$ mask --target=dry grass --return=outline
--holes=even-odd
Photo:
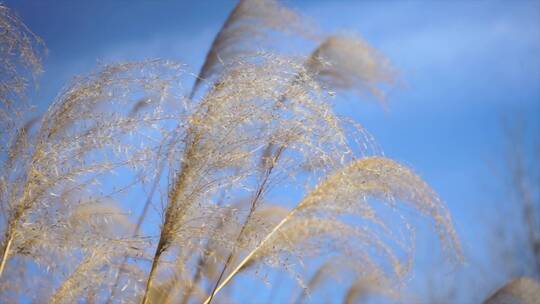
[[[395,299],[412,266],[415,240],[409,214],[424,216],[433,224],[450,256],[460,259],[460,247],[445,205],[423,180],[406,167],[385,157],[369,156],[377,152],[372,137],[357,123],[333,112],[333,90],[350,90],[384,99],[384,87],[393,83],[396,74],[385,58],[363,40],[353,36],[328,36],[308,55],[295,57],[280,54],[270,47],[283,32],[299,39],[314,38],[312,27],[297,14],[273,0],[242,0],[235,8],[214,41],[192,89],[186,91],[181,84],[187,74],[183,65],[161,59],[105,65],[89,75],[76,77],[38,118],[16,119],[6,133],[7,148],[3,151],[0,185],[2,239],[0,277],[0,295],[7,302],[17,302],[22,296],[37,302],[68,303],[77,301],[96,302],[186,303],[231,300],[222,292],[240,272],[249,276],[256,272],[286,271],[294,278],[301,290],[290,298],[301,303],[326,282],[345,281],[344,301],[350,303],[372,292]],[[2,23],[20,27],[19,42],[7,41],[24,60],[7,67],[15,74],[26,66],[35,67],[39,60],[29,55],[28,30],[2,6]],[[272,202],[278,193],[286,193],[292,189],[305,195],[292,210]],[[252,49],[261,42],[270,44],[266,51]],[[137,218],[130,214],[131,208],[145,210]],[[151,217],[151,210],[158,210],[160,222]],[[306,278],[301,273],[321,267]]]
[[[520,277],[512,280],[497,290],[489,297],[484,301],[484,304],[494,304],[511,303],[530,304],[537,303],[540,298],[540,284],[536,280],[526,277]]]
[[[383,89],[379,87],[383,84],[392,84],[395,80],[396,76],[396,72],[385,57],[361,38],[349,33],[348,35],[333,35],[328,37],[313,51],[308,60],[306,65],[312,74],[317,76],[318,80],[328,88],[356,90],[359,93],[369,92],[383,101],[385,97]]]
[[[42,71],[41,55],[46,51],[41,40],[29,29],[24,24],[15,13],[1,3],[0,4],[0,30],[1,34],[0,39],[0,142],[5,143],[10,137],[8,130],[16,128],[16,122],[22,118],[23,112],[28,109],[28,105],[25,100],[25,93],[31,80]],[[0,152],[5,153],[6,145],[2,144],[0,147]]]

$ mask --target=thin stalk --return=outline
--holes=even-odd
[[[4,270],[10,251],[13,240],[13,235],[12,233],[8,233],[7,238],[5,244],[2,249],[2,259],[0,263],[0,278],[2,275]]]
[[[148,212],[150,206],[152,202],[152,199],[159,183],[160,179],[166,163],[166,158],[161,161],[158,171],[149,193],[142,211],[138,218],[133,234],[134,237],[137,236]],[[124,255],[121,265],[115,279],[115,283],[113,284],[111,293],[107,301],[108,304],[112,303],[112,301],[115,296],[121,276],[122,276],[124,267],[127,262],[129,256]]]
[[[262,182],[252,202],[250,211],[247,217],[245,222],[240,231],[235,242],[236,245],[242,236],[247,224],[256,208],[257,202],[260,198],[263,192],[269,177],[275,165],[285,149],[285,145],[281,145],[276,152],[276,155],[272,161],[271,165],[267,170]],[[207,301],[210,303],[217,290],[219,284],[234,255],[234,247],[227,259],[225,264]],[[274,106],[274,111],[276,111],[280,105],[284,104],[287,98],[286,94],[282,94],[279,98]],[[300,74],[296,74],[293,79],[289,81],[288,87],[292,86],[300,80]],[[271,148],[271,143],[270,143],[267,148]]]
[[[276,152],[276,154],[267,170],[266,169],[261,183],[254,197],[251,202],[250,210],[242,227],[235,240],[235,245],[229,255],[220,274],[212,291],[209,298],[208,303],[210,303],[226,270],[231,262],[235,252],[236,245],[240,240],[256,208],[257,203],[262,196],[262,194],[266,188],[267,183],[270,176],[278,160],[285,148],[284,146],[280,146],[280,148]]]
[[[160,242],[158,243],[150,271],[146,284],[145,288],[145,292],[141,303],[143,304],[147,304],[148,302],[148,295],[150,290],[151,290],[153,279],[159,263],[160,257],[165,250],[165,246],[163,240],[163,238],[160,238]]]
[[[13,240],[14,239],[17,226],[20,220],[23,219],[26,213],[33,205],[36,201],[36,198],[41,196],[44,191],[44,187],[37,190],[34,198],[31,197],[31,192],[28,188],[30,187],[30,181],[28,176],[25,183],[23,195],[18,204],[15,204],[15,211],[8,218],[7,231],[6,229],[5,237],[1,254],[2,258],[0,262],[0,278],[1,278],[10,253]],[[43,141],[39,141],[35,150],[32,155],[29,168],[32,168],[32,165],[36,162],[38,155],[37,151],[41,151],[41,146],[43,143]]]
[[[177,175],[176,181],[169,193],[168,202],[165,212],[165,220],[160,233],[160,240],[156,249],[156,253],[153,259],[151,271],[147,280],[142,304],[146,304],[148,292],[153,278],[153,273],[156,269],[161,255],[167,248],[171,240],[169,226],[173,225],[175,221],[178,221],[179,217],[183,217],[182,211],[177,211],[178,203],[178,198],[185,185],[188,172],[191,168],[189,162],[197,152],[198,143],[201,139],[201,134],[196,132],[192,138],[188,138],[192,132],[191,127],[186,133],[186,142],[189,142],[181,168]],[[211,112],[211,108],[209,105],[205,112],[203,115],[208,116]],[[194,87],[190,95],[190,101],[196,88]]]
[[[202,277],[202,270],[207,261],[210,251],[210,242],[207,242],[203,251],[203,253],[198,259],[196,269],[190,284],[187,288],[187,291],[183,294],[180,304],[187,304],[190,298],[194,288],[198,283]],[[222,206],[225,199],[225,195],[226,191],[223,191],[221,195],[216,204],[218,206]],[[215,235],[220,228],[225,224],[224,219],[221,219],[214,234]],[[170,295],[168,293],[166,303],[167,303]],[[233,185],[229,185],[229,188]]]
[[[223,288],[258,252],[266,243],[267,241],[271,239],[276,232],[285,224],[289,221],[296,212],[297,209],[293,209],[265,238],[260,242],[258,246],[249,253],[238,265],[223,281],[213,292],[213,294],[208,297],[203,304],[209,304],[213,296],[219,292]]]
[[[1,278],[11,251],[12,244],[15,236],[16,228],[17,224],[24,214],[24,211],[29,208],[17,208],[16,210],[10,218],[7,228],[1,254],[2,258],[0,262],[0,278]],[[21,201],[22,202],[24,201],[24,197]]]
[[[188,172],[190,169],[188,162],[184,162],[180,171],[177,179],[173,187],[169,193],[169,201],[165,213],[165,220],[161,230],[160,237],[152,262],[152,266],[147,280],[144,294],[142,304],[146,304],[149,291],[150,291],[152,281],[159,262],[160,257],[167,248],[171,240],[171,225],[173,225],[175,220],[178,220],[177,208],[178,204],[178,198],[185,185]],[[191,143],[186,154],[186,159],[191,159],[195,150],[200,137],[196,134]]]

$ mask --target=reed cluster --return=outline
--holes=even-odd
[[[36,302],[71,303],[75,301],[121,303],[203,303],[232,301],[235,295],[222,293],[242,275],[251,278],[281,271],[289,274],[299,286],[290,301],[302,302],[311,299],[311,293],[337,280],[347,283],[342,299],[349,304],[373,292],[395,300],[411,269],[415,243],[412,217],[422,216],[432,223],[450,257],[460,259],[459,244],[446,206],[421,178],[405,166],[383,156],[367,131],[356,121],[336,114],[334,107],[336,91],[371,94],[383,101],[385,88],[394,82],[396,74],[386,58],[357,35],[326,35],[297,13],[273,0],[240,0],[217,35],[190,90],[184,84],[190,75],[187,66],[161,59],[108,64],[87,75],[76,77],[59,94],[44,114],[36,115],[29,109],[11,111],[24,87],[25,69],[38,70],[40,41],[5,7],[0,5],[0,27],[10,35],[1,36],[2,73],[0,93],[4,130],[0,182],[1,230],[0,296],[5,303],[28,299]],[[286,39],[302,39],[316,45],[311,53],[292,56],[279,49]],[[301,193],[304,197],[291,207],[283,201],[287,193]],[[4,79],[17,79],[17,86]]]

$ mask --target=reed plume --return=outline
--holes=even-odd
[[[283,231],[298,222],[303,229],[293,229],[296,233],[304,231],[298,239],[308,240],[311,235],[317,236],[321,233],[333,232],[338,235],[347,234],[347,225],[334,218],[326,224],[322,224],[324,220],[307,219],[307,221],[316,221],[316,225],[305,224],[305,217],[319,213],[340,214],[346,213],[355,204],[353,210],[364,210],[364,218],[370,220],[374,218],[368,203],[368,197],[378,198],[395,209],[395,200],[404,201],[412,208],[420,213],[432,218],[442,240],[453,255],[460,258],[461,254],[459,243],[452,227],[448,212],[433,191],[417,176],[406,168],[388,159],[375,157],[357,160],[331,175],[317,186],[268,234],[244,258],[216,289],[216,294],[247,264],[270,249],[287,250],[283,243],[275,246],[276,242],[287,240],[290,235]],[[400,278],[403,274],[403,270],[392,254],[374,231],[364,230],[365,235],[353,233],[360,243],[365,242],[379,248],[392,262],[393,270]],[[299,245],[293,242],[295,249]],[[211,296],[205,302],[211,301]]]
[[[386,87],[394,82],[395,74],[387,59],[361,39],[353,36],[331,35],[306,56],[278,55],[274,47],[284,33],[313,39],[313,29],[298,14],[273,0],[240,0],[213,41],[191,91],[182,86],[186,69],[181,64],[161,59],[104,65],[94,73],[72,79],[42,115],[11,109],[23,88],[24,71],[39,71],[39,41],[6,7],[0,5],[0,29],[8,29],[6,48],[22,56],[2,56],[5,62],[1,85],[2,109],[5,144],[1,155],[0,195],[2,242],[0,249],[0,296],[7,301],[48,299],[49,303],[92,302],[190,303],[193,299],[207,303],[224,297],[222,290],[239,274],[251,275],[253,270],[268,269],[286,270],[302,290],[296,301],[301,302],[327,282],[346,281],[343,299],[348,303],[368,293],[378,293],[394,299],[411,270],[414,250],[414,229],[408,214],[421,215],[433,224],[450,256],[460,258],[460,246],[446,206],[421,178],[400,163],[377,156],[374,140],[360,124],[334,112],[334,90],[369,93],[383,99]],[[275,198],[290,191],[304,196],[292,210]],[[4,75],[18,75],[15,84],[4,82]],[[137,220],[132,219],[131,209],[143,210]],[[310,267],[319,265],[319,271],[310,272]],[[20,109],[30,109],[21,102]],[[313,274],[306,281],[304,273]]]
[[[177,120],[177,110],[163,115],[161,106],[157,105],[154,110],[138,117],[128,117],[120,110],[132,100],[127,96],[134,96],[143,92],[160,94],[163,103],[174,95],[170,88],[170,82],[176,80],[180,66],[164,61],[148,61],[139,63],[128,63],[106,66],[99,72],[87,77],[80,77],[60,95],[34,128],[29,127],[37,122],[27,123],[14,133],[8,151],[18,151],[2,161],[2,208],[6,211],[3,221],[4,235],[1,248],[2,262],[0,270],[4,270],[9,259],[33,250],[32,233],[27,233],[31,227],[42,234],[42,239],[47,239],[47,233],[54,234],[57,230],[57,218],[82,202],[79,196],[102,189],[93,195],[95,200],[105,199],[126,191],[136,183],[140,183],[139,175],[149,168],[145,163],[151,163],[160,156],[155,153],[161,134],[168,132],[166,127],[157,127],[157,123]],[[113,170],[124,170],[127,178],[132,171],[133,180],[125,179],[112,182]],[[34,261],[38,263],[44,255],[34,254]],[[48,247],[60,246],[55,243],[48,243]],[[99,187],[103,183],[109,184],[109,188]],[[116,113],[108,112],[116,108]]]
[[[537,302],[540,296],[540,283],[532,278],[524,277],[519,277],[511,280],[497,290],[491,295],[482,303],[487,304],[515,303],[531,304]]]
[[[12,98],[23,93],[27,85],[26,74],[35,75],[42,71],[41,55],[45,52],[44,44],[41,39],[30,30],[20,19],[15,13],[3,4],[0,4],[0,30],[3,32],[0,40],[0,63],[1,68],[0,73],[0,97],[2,106],[7,107],[14,101]],[[10,117],[1,117],[4,119]]]
[[[272,45],[272,34],[276,32],[289,33],[296,33],[306,36],[313,36],[307,28],[299,15],[290,9],[281,5],[275,0],[240,0],[228,17],[214,39],[196,79],[190,94],[190,100],[197,91],[203,80],[208,80],[212,75],[219,74],[221,67],[225,64],[229,64],[237,58],[252,54],[260,50],[260,46],[264,45],[266,49]]]
[[[189,137],[184,140],[187,144],[181,162],[181,167],[169,193],[169,198],[161,234],[160,250],[166,250],[174,238],[181,239],[184,235],[181,225],[188,220],[190,210],[193,206],[200,210],[202,205],[198,201],[205,195],[213,195],[234,181],[236,186],[230,191],[243,189],[242,183],[261,183],[258,179],[251,178],[260,171],[260,159],[263,148],[270,142],[289,146],[289,155],[284,156],[287,167],[276,169],[293,172],[306,162],[314,162],[329,167],[335,166],[341,161],[340,150],[347,149],[345,137],[339,126],[339,120],[329,109],[321,95],[316,93],[319,86],[305,74],[306,80],[301,84],[289,86],[291,76],[302,72],[302,65],[288,58],[262,54],[255,57],[249,57],[227,68],[219,82],[197,106],[196,110],[190,119]],[[275,101],[279,100],[284,90],[292,101],[283,106],[279,111],[275,111]],[[202,188],[192,188],[200,183]],[[157,258],[161,253],[156,251]]]
[[[340,89],[353,90],[357,93],[363,94],[364,92],[368,92],[380,99],[384,99],[384,91],[380,86],[384,84],[390,85],[394,83],[396,76],[396,72],[392,67],[388,59],[383,56],[380,52],[372,47],[365,41],[356,35],[350,34],[345,35],[332,35],[326,38],[311,54],[306,63],[307,69],[314,75],[329,89]]]

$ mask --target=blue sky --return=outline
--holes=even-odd
[[[334,1],[287,1],[289,5],[315,20],[327,32],[348,30],[359,33],[389,58],[400,73],[401,84],[390,91],[387,111],[374,103],[349,97],[342,107],[364,125],[374,136],[387,155],[411,166],[433,186],[448,204],[469,259],[469,265],[455,275],[465,277],[476,269],[477,262],[488,270],[490,262],[484,258],[489,251],[490,229],[502,210],[507,210],[505,193],[503,189],[505,138],[502,131],[502,122],[505,118],[520,117],[528,121],[530,139],[540,135],[540,1],[356,1],[338,0]],[[39,80],[39,90],[32,98],[43,109],[73,75],[88,73],[101,61],[128,60],[159,57],[185,62],[197,71],[213,38],[235,3],[231,1],[31,1],[5,1],[8,6],[14,8],[31,29],[45,40],[50,53],[45,59],[45,72]],[[438,260],[429,263],[433,242],[420,239],[418,257],[426,270]],[[502,277],[487,283],[479,283],[479,292],[468,296],[468,301],[476,300],[502,281]],[[426,293],[424,276],[419,271],[411,284],[422,293]]]

